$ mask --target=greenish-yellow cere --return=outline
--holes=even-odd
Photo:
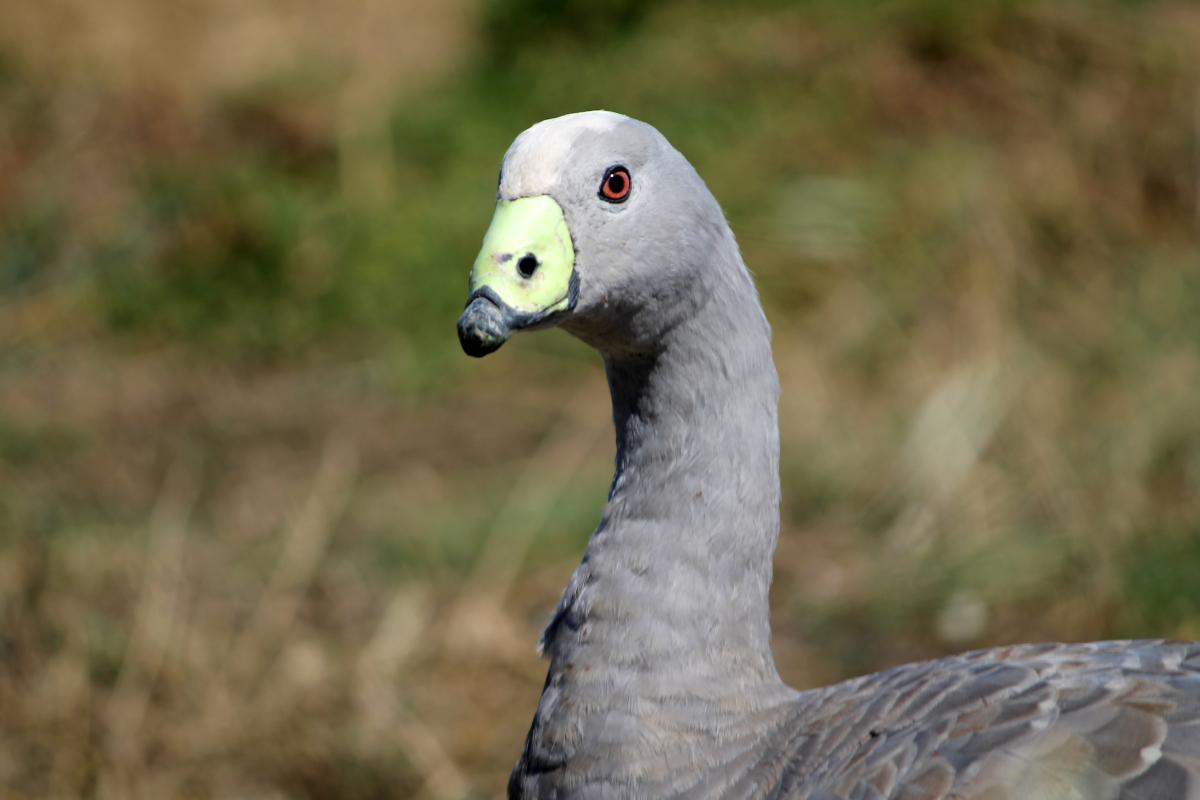
[[[567,308],[569,301],[569,287],[574,261],[574,249],[562,209],[548,194],[499,202],[471,272],[470,287],[472,292],[482,287],[489,287],[514,310],[529,313],[558,311]],[[523,277],[518,268],[519,261],[527,255],[535,256],[538,266],[529,277]]]

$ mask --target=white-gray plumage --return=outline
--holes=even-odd
[[[820,689],[796,692],[780,681],[769,647],[768,592],[779,521],[777,385],[765,315],[720,207],[687,161],[652,127],[614,113],[590,112],[541,122],[518,137],[503,160],[500,201],[548,195],[562,208],[575,250],[571,309],[546,316],[516,315],[499,298],[479,300],[491,326],[530,327],[555,323],[594,346],[603,357],[611,393],[617,441],[616,472],[602,517],[541,641],[550,666],[542,697],[508,790],[512,798],[864,798],[998,800],[1173,800],[1200,797],[1200,644],[1117,642],[1006,647],[905,666]],[[623,202],[609,202],[596,191],[614,164],[627,168],[633,187]],[[471,344],[477,322],[469,307],[459,325],[465,348],[477,355],[490,351]]]

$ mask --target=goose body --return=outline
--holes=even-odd
[[[768,592],[779,523],[777,384],[767,324],[755,288],[720,208],[690,164],[652,126],[609,112],[585,112],[542,122],[519,135],[503,159],[495,218],[472,271],[471,293],[457,329],[466,352],[486,356],[519,329],[560,326],[601,352],[610,388],[617,445],[614,480],[600,522],[541,639],[550,670],[530,730],[508,787],[510,798],[894,798],[898,800],[1167,800],[1200,798],[1200,644],[1149,642],[1027,645],[980,651],[901,667],[806,692],[789,688],[779,679],[770,649]]]

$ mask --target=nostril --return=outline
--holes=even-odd
[[[517,265],[517,269],[520,275],[526,279],[531,278],[540,265],[538,260],[532,253],[528,253],[519,259]]]

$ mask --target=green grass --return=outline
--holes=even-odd
[[[491,0],[446,24],[462,29],[443,71],[376,92],[374,106],[356,101],[375,63],[326,61],[304,48],[342,35],[314,11],[277,27],[295,61],[199,89],[179,76],[38,62],[37,52],[99,53],[50,31],[39,49],[0,38],[0,174],[0,291],[0,655],[0,699],[20,737],[0,735],[0,794],[216,796],[281,793],[296,797],[494,796],[518,748],[544,676],[532,643],[598,516],[611,468],[611,439],[580,432],[609,418],[595,354],[558,332],[522,337],[482,363],[462,357],[453,332],[471,262],[492,210],[498,161],[516,133],[543,117],[600,106],[649,120],[691,159],[725,209],[768,309],[781,376],[784,516],[773,601],[781,671],[804,685],[967,647],[1034,639],[1200,636],[1194,577],[1200,566],[1200,287],[1194,107],[1198,18],[1189,3],[936,0],[590,3],[574,0]],[[476,609],[477,631],[455,615],[488,552],[514,579]],[[150,10],[124,0],[111,7],[133,33]],[[343,485],[327,473],[344,449]]]

